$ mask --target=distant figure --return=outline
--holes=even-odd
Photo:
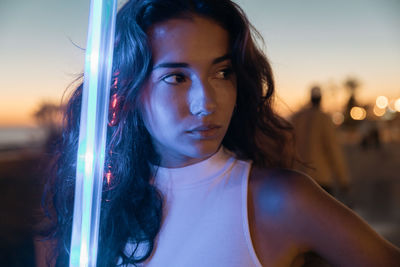
[[[359,132],[361,137],[360,147],[364,150],[371,148],[379,149],[381,145],[379,129],[377,124],[376,121],[374,121],[366,119],[366,120],[362,121],[362,122],[359,128]]]
[[[305,163],[309,164],[309,168],[304,166],[299,166],[298,169],[310,175],[323,188],[332,195],[336,186],[342,191],[347,191],[349,184],[349,179],[347,167],[339,144],[335,132],[335,127],[332,122],[330,117],[320,109],[321,96],[321,92],[320,88],[316,86],[311,89],[311,105],[301,110],[292,117],[292,122],[295,129],[296,143],[296,148],[300,157]]]

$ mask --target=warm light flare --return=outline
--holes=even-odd
[[[378,117],[380,117],[384,115],[386,111],[386,109],[379,108],[378,106],[374,106],[373,111],[374,114]]]
[[[110,170],[106,173],[106,176],[107,184],[110,185],[111,177],[112,179],[112,174]]]
[[[391,100],[390,100],[387,108],[392,112],[396,112],[395,105],[395,100],[393,99]]]
[[[395,110],[398,112],[400,112],[400,98],[399,98],[395,101],[394,106]]]
[[[116,125],[117,123],[117,115],[118,99],[118,95],[115,93],[114,93],[111,98],[110,113],[109,111],[110,116],[108,125],[111,127]],[[116,82],[115,81],[113,85],[116,86]],[[115,78],[115,80],[116,81],[119,79]]]
[[[381,109],[385,109],[388,105],[389,102],[387,97],[385,96],[378,96],[376,99],[376,106]]]
[[[341,125],[344,121],[344,117],[343,113],[339,112],[335,112],[332,116],[332,120],[335,125]]]
[[[364,108],[355,106],[350,111],[350,115],[353,120],[364,120],[366,117],[366,110]]]

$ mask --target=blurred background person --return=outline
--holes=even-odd
[[[361,149],[365,150],[372,149],[377,149],[377,150],[381,148],[381,144],[380,131],[378,126],[378,122],[369,118],[362,120],[358,129],[358,130],[360,134],[360,140],[361,138],[360,145]],[[371,109],[370,107],[367,112],[369,111],[372,114]]]
[[[349,176],[348,171],[341,148],[336,135],[336,130],[334,125],[331,120],[330,116],[322,111],[320,107],[321,99],[321,88],[315,85],[311,90],[310,98],[311,102],[310,104],[293,115],[292,120],[294,128],[296,140],[296,148],[300,158],[309,166],[298,166],[297,169],[306,173],[312,177],[319,185],[329,193],[333,195],[338,188],[341,192],[347,192],[349,187]]]

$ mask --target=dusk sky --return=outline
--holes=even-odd
[[[271,61],[275,74],[279,98],[294,110],[306,100],[309,88],[314,84],[320,84],[326,95],[324,107],[339,109],[345,98],[342,82],[349,77],[356,77],[361,83],[358,95],[360,102],[366,103],[380,94],[393,98],[400,98],[400,0],[340,0],[334,1],[312,0],[295,1],[237,0],[265,40],[265,51]],[[32,114],[39,104],[44,101],[51,101],[59,103],[62,95],[69,83],[83,70],[84,52],[75,45],[85,48],[89,5],[89,0],[0,0],[0,87],[1,91],[0,104],[0,125],[29,125],[33,123]]]

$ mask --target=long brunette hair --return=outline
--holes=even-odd
[[[113,66],[114,78],[111,86],[110,117],[108,132],[107,153],[99,235],[98,266],[137,264],[147,259],[153,250],[155,238],[160,229],[162,216],[162,195],[151,182],[153,175],[149,162],[158,164],[159,158],[153,147],[150,136],[143,123],[139,100],[142,86],[152,69],[152,55],[147,32],[152,25],[174,18],[189,18],[196,15],[211,19],[223,27],[229,34],[233,68],[237,77],[237,104],[229,128],[223,142],[224,146],[235,153],[239,159],[251,159],[257,165],[272,167],[288,167],[294,158],[289,147],[290,124],[274,113],[272,106],[274,83],[271,67],[264,54],[255,43],[255,38],[261,38],[249,22],[240,7],[230,0],[130,0],[120,9],[117,16]],[[53,222],[46,234],[58,241],[55,251],[58,266],[63,266],[68,264],[72,223],[76,159],[78,140],[82,84],[75,90],[68,102],[62,139],[55,154],[53,167],[44,201]],[[127,253],[124,248],[128,242],[137,246],[145,245],[145,253]]]

